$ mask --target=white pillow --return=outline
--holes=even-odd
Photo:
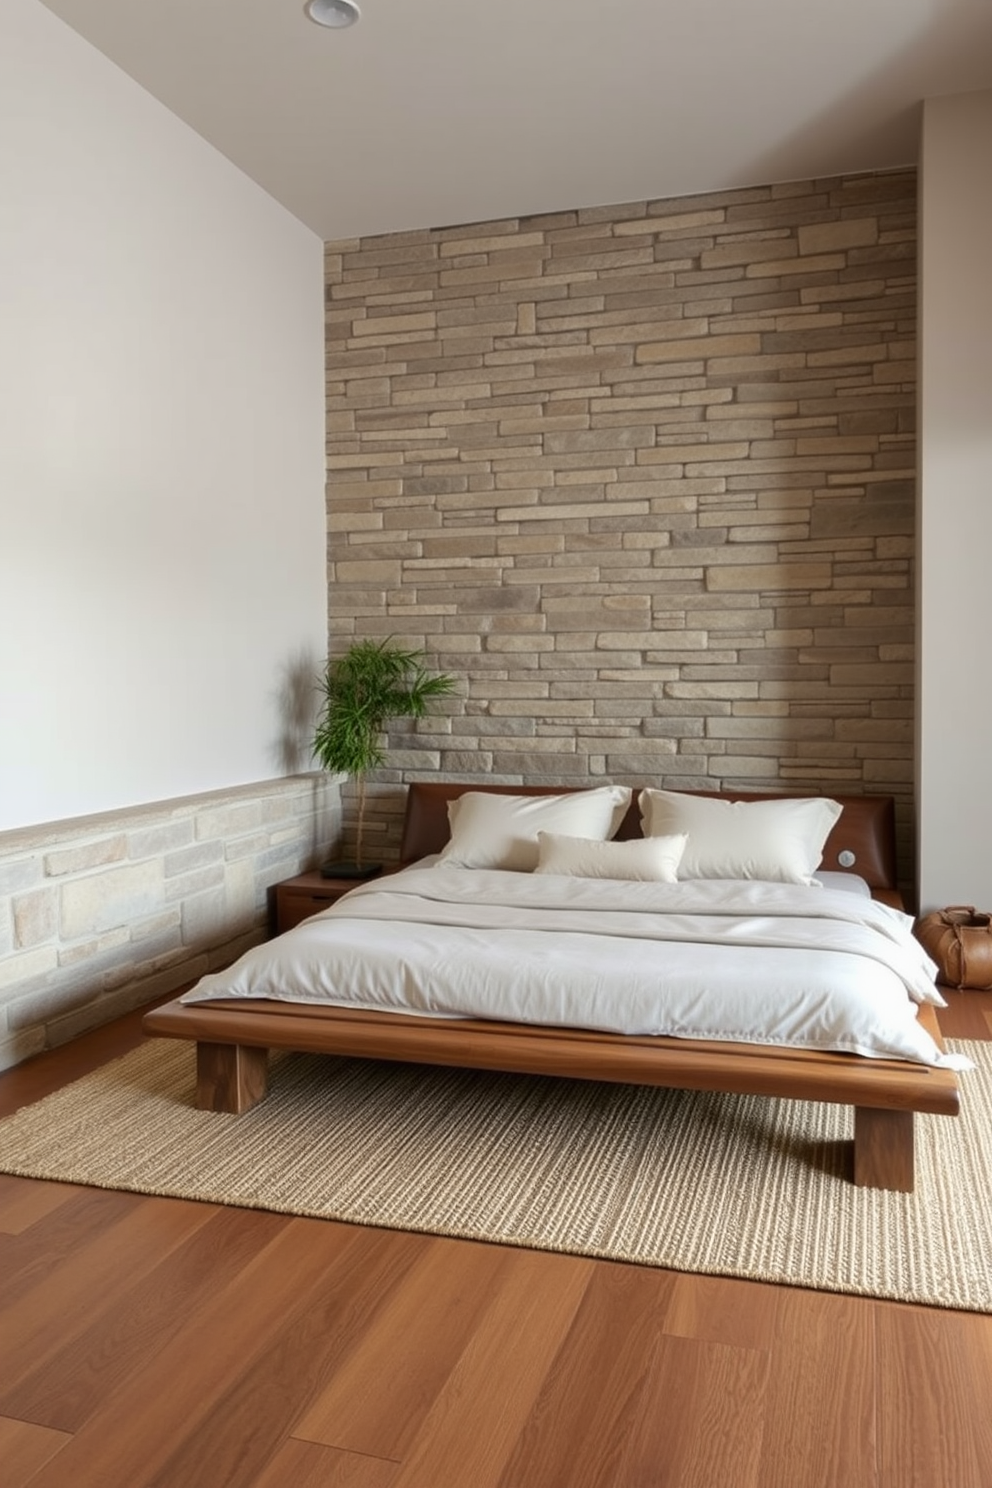
[[[646,788],[639,796],[644,834],[650,837],[685,832],[690,837],[678,869],[680,879],[714,878],[727,879],[755,879],[811,885],[827,836],[843,811],[839,803],[827,798],[782,798],[744,802]]]
[[[609,839],[618,828],[630,804],[632,793],[630,788],[611,786],[551,796],[519,796],[490,792],[466,792],[451,802],[448,809],[451,838],[438,859],[442,865],[532,871],[538,862],[538,832],[545,831],[601,840]]]
[[[678,866],[688,838],[684,834],[670,836],[603,842],[542,832],[538,833],[539,857],[535,873],[603,879],[676,883]]]

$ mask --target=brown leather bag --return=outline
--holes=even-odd
[[[951,906],[929,914],[919,920],[916,929],[917,937],[937,965],[941,982],[959,989],[992,990],[992,915],[976,911],[973,906]]]

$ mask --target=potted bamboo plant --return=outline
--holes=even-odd
[[[326,877],[368,877],[380,867],[363,863],[363,842],[366,795],[366,774],[386,762],[385,728],[392,718],[425,716],[434,700],[453,692],[456,679],[446,674],[427,671],[424,651],[404,649],[387,638],[381,641],[363,640],[354,642],[343,655],[328,661],[317,686],[322,699],[311,747],[314,758],[327,770],[352,776],[357,784],[358,800],[355,861],[336,860],[323,864],[320,872]]]

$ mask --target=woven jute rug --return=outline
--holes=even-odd
[[[957,1042],[977,1066],[962,1075],[963,1116],[917,1116],[917,1190],[910,1195],[855,1188],[846,1178],[851,1111],[829,1105],[298,1055],[274,1058],[268,1099],[240,1118],[195,1111],[193,1050],[186,1045],[158,1039],[0,1123],[0,1170],[21,1175],[289,1213],[992,1313],[992,1044]]]

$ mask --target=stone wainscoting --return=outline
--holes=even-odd
[[[0,1069],[163,995],[235,957],[266,934],[269,885],[314,865],[340,835],[341,808],[337,782],[317,773],[0,834]]]
[[[460,676],[461,696],[415,728],[392,731],[390,763],[371,811],[370,836],[395,839],[399,782],[431,775],[577,784],[605,779],[698,788],[894,793],[897,799],[902,880],[912,882],[916,345],[916,175],[912,170],[804,182],[328,243],[326,269],[330,637],[339,650],[354,636],[392,635],[427,649],[431,663]]]

